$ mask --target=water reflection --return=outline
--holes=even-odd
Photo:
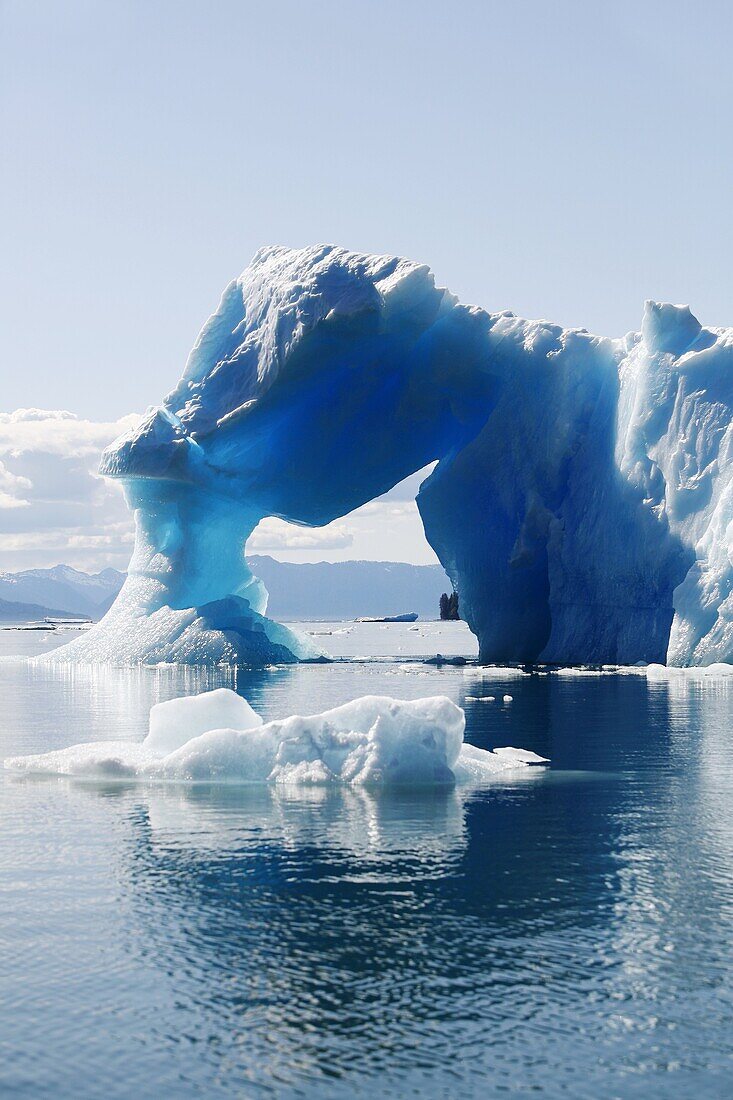
[[[427,677],[361,666],[246,674],[236,685],[266,716],[319,710],[373,690],[409,697],[443,691],[459,702],[479,692],[514,695],[510,706],[466,702],[468,738],[483,747],[518,743],[552,759],[552,769],[501,777],[482,792],[373,793],[344,790],[284,790],[0,781],[1,868],[12,887],[13,906],[0,915],[0,934],[15,946],[7,967],[22,994],[0,1018],[21,1082],[45,1071],[36,1095],[78,1096],[81,1069],[108,1097],[168,1095],[493,1095],[503,1091],[561,1096],[726,1096],[733,1049],[733,876],[731,684],[648,683],[636,676],[567,681],[543,676],[484,681],[456,670],[436,670]],[[51,679],[6,677],[0,664],[8,751],[38,751],[81,739],[141,735],[151,701],[192,688],[188,673],[56,670]]]
[[[217,1035],[237,1073],[252,1080],[272,1075],[283,1084],[319,1081],[323,1087],[358,1068],[366,1076],[444,1069],[458,1009],[465,1022],[468,1002],[494,983],[490,972],[501,942],[483,929],[479,902],[486,890],[485,874],[475,884],[474,902],[466,904],[466,851],[472,840],[465,821],[473,803],[455,791],[413,795],[339,791],[197,791],[147,791],[127,816],[132,831],[124,862],[130,897],[134,898],[137,930],[162,972],[185,971],[181,991],[204,1033]],[[535,783],[530,780],[502,791],[527,799]],[[221,1049],[203,1054],[219,1059]],[[485,1027],[476,1017],[470,1026]]]
[[[463,799],[456,790],[428,792],[374,792],[350,788],[258,786],[231,788],[204,785],[187,788],[161,788],[144,791],[135,815],[136,851],[146,846],[151,860],[159,852],[180,851],[186,859],[230,856],[244,859],[263,846],[280,851],[286,859],[291,852],[323,850],[329,860],[336,858],[367,864],[388,873],[393,859],[413,858],[424,868],[440,874],[465,844],[466,835]]]

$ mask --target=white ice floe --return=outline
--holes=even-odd
[[[549,763],[547,759],[529,751],[508,747],[496,749],[491,753],[464,743],[454,769],[456,782],[481,782],[497,771],[508,770],[533,765]],[[500,761],[500,767],[495,765]]]
[[[524,678],[532,675],[525,669],[513,666],[500,666],[490,665],[486,666],[478,665],[473,665],[464,669],[463,674],[466,677],[477,677],[483,679],[493,679]]]
[[[318,715],[296,716],[264,724],[246,702],[227,688],[202,695],[174,700],[152,707],[149,734],[142,743],[102,742],[78,745],[48,753],[7,759],[4,766],[18,772],[91,778],[214,783],[264,783],[311,785],[337,783],[358,786],[420,786],[484,780],[509,769],[547,762],[533,753],[507,748],[492,752],[464,744],[465,717],[462,709],[444,696],[405,701],[379,696],[366,696]]]
[[[493,749],[493,753],[504,759],[516,761],[521,764],[537,764],[548,763],[548,760],[531,751],[507,746]]]
[[[703,667],[678,667],[655,664],[648,665],[645,670],[647,679],[652,681],[684,679],[693,681],[719,679],[733,676],[733,664],[717,662]]]
[[[713,680],[733,676],[733,664],[719,662],[704,666],[682,667],[661,665],[656,663],[627,666],[603,666],[599,668],[577,667],[565,667],[549,670],[549,675],[570,678],[584,677],[593,678],[612,676],[641,676],[650,681],[686,680],[690,681]]]
[[[549,670],[551,675],[558,676],[565,678],[588,677],[598,677],[618,674],[626,669],[604,667],[600,668],[575,667],[571,666]],[[644,668],[634,668],[630,671],[644,673]]]

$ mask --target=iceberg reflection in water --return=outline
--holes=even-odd
[[[60,1097],[257,1096],[483,1095],[540,1090],[547,1096],[716,1097],[725,1094],[733,1050],[733,1004],[727,979],[733,965],[733,758],[729,749],[733,679],[648,681],[642,676],[531,676],[502,672],[363,663],[240,674],[235,685],[264,718],[321,710],[379,690],[404,699],[444,693],[466,710],[466,740],[485,748],[514,742],[551,758],[552,768],[505,773],[479,792],[458,788],[407,793],[325,788],[184,787],[0,777],[0,885],[13,902],[0,908],[0,941],[12,945],[0,961],[0,1092]],[[0,661],[4,716],[2,756],[51,750],[81,740],[140,739],[152,704],[164,698],[233,683],[231,671],[62,669]]]

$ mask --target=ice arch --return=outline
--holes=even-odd
[[[328,245],[299,250],[265,248],[229,287],[196,342],[179,384],[138,428],[103,455],[101,473],[121,479],[137,521],[136,545],[126,585],[106,618],[86,635],[52,656],[58,660],[270,662],[317,658],[311,644],[265,617],[266,592],[246,568],[243,544],[261,518],[272,515],[305,525],[324,525],[378,495],[433,460],[440,462],[417,497],[427,536],[452,577],[484,660],[629,661],[666,659],[684,662],[724,659],[733,648],[727,603],[733,570],[729,558],[731,408],[730,331],[702,329],[686,308],[648,305],[642,333],[614,341],[462,305],[436,283],[428,267],[397,258],[354,254]]]

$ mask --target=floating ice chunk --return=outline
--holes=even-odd
[[[649,664],[646,669],[647,680],[660,681],[673,679],[700,680],[708,680],[733,677],[733,664],[718,662],[707,666],[697,667],[681,667],[665,666],[658,664]]]
[[[504,666],[493,665],[489,666],[472,666],[465,669],[463,674],[467,677],[476,676],[483,678],[489,678],[502,679],[527,677],[531,674],[524,669],[514,666]]]
[[[534,762],[534,754],[497,754],[464,744],[465,717],[462,709],[443,696],[406,701],[369,695],[320,714],[305,717],[295,716],[263,724],[247,704],[238,708],[226,690],[158,706],[151,718],[151,732],[142,744],[116,742],[79,745],[46,754],[8,759],[5,767],[32,774],[59,774],[79,777],[157,781],[243,783],[262,782],[303,785],[336,783],[371,787],[449,785],[457,781],[475,780]],[[226,706],[239,722],[258,721],[247,728],[216,728],[198,733],[210,714],[216,721]]]
[[[523,764],[541,764],[548,763],[549,760],[529,750],[518,749],[513,747],[500,747],[493,750],[494,754],[508,760]]]
[[[595,677],[614,674],[616,670],[606,667],[600,668],[572,667],[564,667],[551,670],[551,674],[565,678],[580,677]]]
[[[194,696],[177,698],[154,705],[150,712],[149,732],[144,742],[145,748],[159,755],[173,752],[192,739],[212,729],[225,728],[244,730],[262,725],[263,720],[252,708],[246,700],[231,689],[221,688]]]
[[[201,732],[200,727],[174,750],[166,752],[166,737],[170,736],[170,725],[164,723],[156,752],[154,738],[148,737],[142,746],[135,746],[128,761],[119,761],[120,745],[115,743],[110,758],[112,774],[119,775],[123,763],[125,776],[138,768],[142,777],[192,781],[265,782],[316,784],[340,780],[355,785],[437,784],[453,782],[452,768],[461,750],[465,720],[462,710],[445,697],[402,702],[383,697],[368,696],[319,715],[306,717],[296,716],[246,729],[216,728]],[[102,746],[95,745],[49,754],[52,770],[66,771],[63,752],[67,752],[72,775],[83,773],[85,753],[93,760],[94,774],[98,775]],[[187,708],[194,709],[200,698],[176,700],[181,718],[180,737],[191,727]],[[217,706],[209,704],[209,712],[215,719]],[[193,719],[204,720],[203,710]]]
[[[456,782],[461,784],[470,782],[479,783],[484,782],[501,773],[525,768],[531,763],[545,763],[544,759],[533,753],[526,753],[527,759],[521,759],[513,753],[519,754],[523,750],[505,750],[501,752],[483,750],[465,743],[453,770]]]
[[[505,694],[503,697],[503,702],[506,703],[511,703],[513,700],[513,696],[509,695],[510,694]]]
[[[619,665],[605,665],[598,668],[593,668],[582,666],[574,666],[552,669],[547,672],[539,672],[538,675],[550,675],[568,678],[579,677],[596,677],[627,675],[646,675],[647,665],[643,662],[636,665],[627,666]]]

